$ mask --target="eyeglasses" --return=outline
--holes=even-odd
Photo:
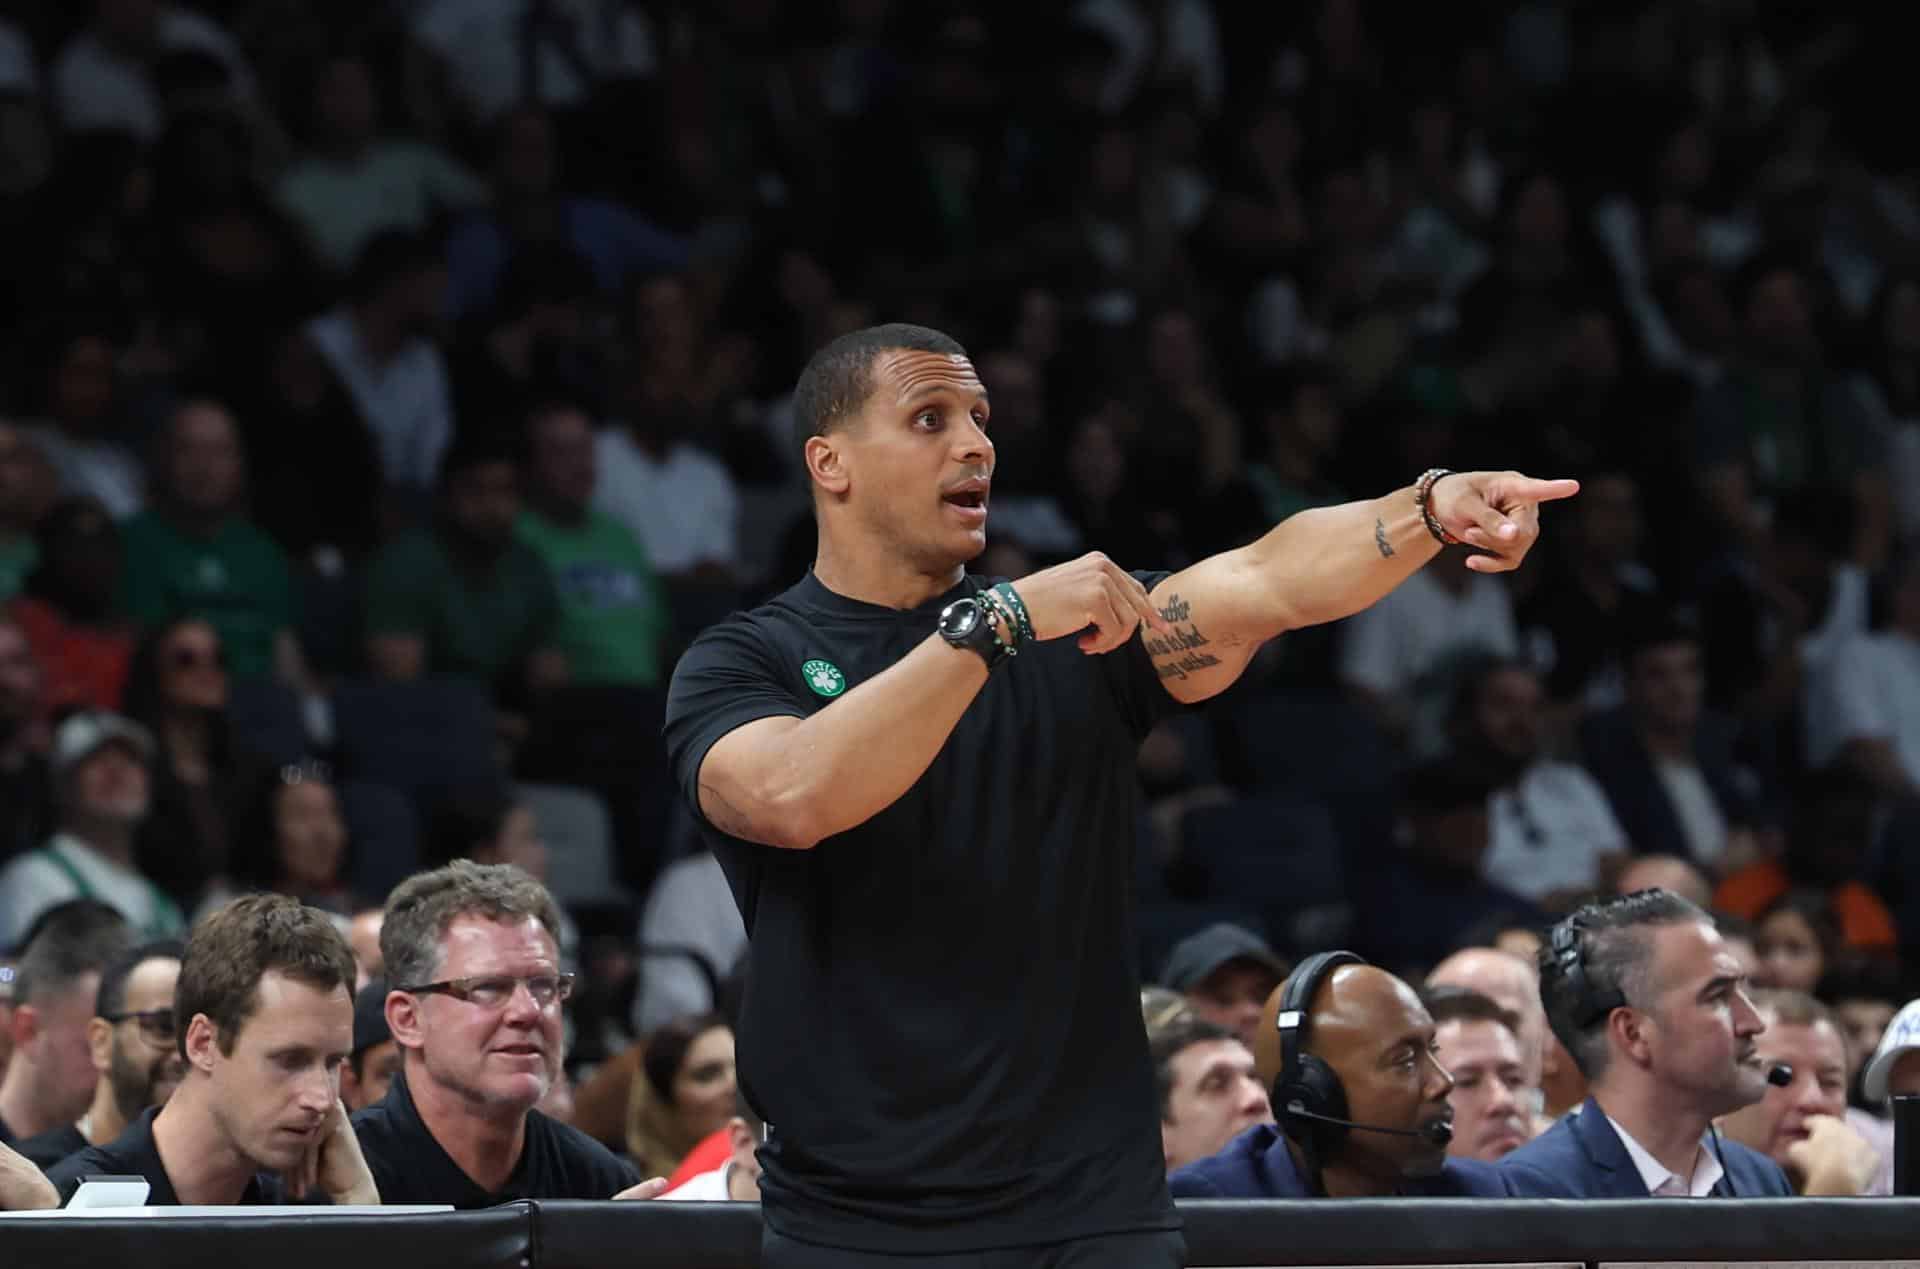
[[[171,1007],[153,1010],[103,1015],[105,1020],[116,1025],[129,1020],[137,1022],[144,1037],[154,1043],[162,1045],[170,1044],[176,1039],[177,1025],[174,1011]]]
[[[576,977],[570,973],[523,977],[506,975],[476,976],[396,988],[412,994],[445,994],[485,1009],[499,1009],[508,1004],[518,986],[524,984],[535,1004],[543,1009],[570,998]]]

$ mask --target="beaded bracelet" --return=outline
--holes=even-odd
[[[1015,617],[998,595],[991,590],[981,590],[975,598],[983,611],[999,618],[999,626],[993,630],[995,642],[1001,659],[1017,655],[1019,646],[1023,641]],[[1005,629],[1007,637],[1003,639],[1000,634],[1001,627]]]
[[[991,593],[1005,602],[1017,620],[1017,634],[1020,642],[1033,641],[1034,633],[1026,606],[1010,582],[1003,582],[991,587]]]
[[[1458,545],[1462,541],[1446,529],[1435,516],[1431,508],[1431,490],[1439,479],[1454,474],[1450,469],[1432,468],[1424,472],[1418,479],[1414,488],[1414,498],[1425,526],[1433,537],[1443,545]]]

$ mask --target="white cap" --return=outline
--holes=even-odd
[[[118,714],[102,710],[88,710],[75,713],[64,720],[55,731],[49,759],[50,772],[55,781],[61,781],[81,762],[107,744],[122,743],[134,750],[143,764],[152,762],[155,748],[151,733],[144,727]]]
[[[1906,1003],[1885,1030],[1877,1050],[1864,1069],[1862,1077],[1862,1090],[1867,1102],[1878,1103],[1888,1098],[1888,1080],[1892,1068],[1903,1054],[1920,1049],[1920,998]]]

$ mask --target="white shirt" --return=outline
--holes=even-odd
[[[72,899],[90,897],[110,905],[126,917],[143,938],[158,938],[181,934],[185,924],[176,906],[146,878],[109,860],[77,837],[59,832],[50,839],[45,851],[31,851],[12,859],[0,873],[0,946],[14,945],[46,909]],[[49,852],[57,854],[68,867],[46,857]],[[85,891],[74,883],[75,873],[85,884]]]
[[[158,138],[164,123],[164,112],[146,66],[125,58],[96,37],[92,30],[81,30],[57,55],[52,70],[53,97],[60,120],[68,130],[124,129],[149,143]],[[225,65],[234,97],[244,99],[253,96],[252,78],[238,46],[220,26],[188,10],[167,7],[157,18],[157,43],[163,52],[194,50],[209,53]]]
[[[661,1195],[661,1199],[673,1201],[730,1201],[731,1197],[728,1187],[728,1180],[735,1164],[730,1160],[718,1168],[692,1176],[678,1187]]]
[[[1555,891],[1590,888],[1596,883],[1599,861],[1604,854],[1628,851],[1629,844],[1600,786],[1586,771],[1574,765],[1539,760],[1528,767],[1514,787],[1497,791],[1489,797],[1490,845],[1483,862],[1484,877],[1519,896],[1536,899]]]
[[[1683,1178],[1669,1170],[1640,1145],[1619,1123],[1608,1116],[1607,1120],[1625,1147],[1651,1197],[1702,1197],[1708,1195],[1725,1173],[1717,1152],[1709,1147],[1707,1137],[1703,1136],[1697,1147],[1691,1178]]]
[[[452,399],[445,365],[438,348],[426,338],[412,338],[390,362],[374,363],[362,348],[355,325],[342,309],[310,321],[305,332],[339,377],[374,435],[387,483],[431,489],[437,481],[439,463],[453,436]]]
[[[1899,632],[1888,630],[1857,637],[1840,645],[1829,659],[1813,668],[1805,699],[1807,756],[1811,767],[1824,767],[1850,740],[1890,739],[1907,777],[1920,783],[1920,643]]]
[[[1458,595],[1441,584],[1430,567],[1414,573],[1400,586],[1344,623],[1340,662],[1341,677],[1384,695],[1407,689],[1451,655],[1479,648],[1499,656],[1515,656],[1518,642],[1510,596],[1505,584],[1491,576],[1475,574]],[[1434,567],[1461,567],[1455,560]]]
[[[686,947],[702,952],[717,975],[726,976],[738,963],[748,944],[742,919],[719,862],[710,850],[674,862],[662,873],[647,900],[639,928],[640,979],[633,1010],[633,1022],[638,1034],[649,1034],[675,1019],[712,1010],[715,1006],[711,985],[699,968],[684,955],[648,954],[648,947]]]
[[[688,444],[677,444],[659,461],[634,442],[623,426],[603,428],[597,442],[597,480],[593,506],[626,524],[640,539],[657,571],[664,575],[682,574],[705,562],[733,566],[739,562],[737,535],[740,499],[731,477],[718,460]]]

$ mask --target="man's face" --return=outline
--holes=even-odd
[[[339,1092],[339,1073],[352,1044],[352,1001],[345,983],[325,991],[272,970],[256,986],[256,1010],[240,1026],[229,1054],[222,1054],[209,1033],[198,1046],[189,1038],[189,1057],[210,1062],[211,1114],[229,1144],[263,1171],[284,1171],[300,1163],[325,1126]]]
[[[839,488],[829,491],[846,504],[856,521],[873,537],[896,544],[924,574],[944,575],[986,549],[987,485],[993,474],[995,450],[986,433],[989,409],[985,389],[967,358],[936,353],[893,351],[878,356],[871,367],[872,390],[857,416],[827,438],[838,458]]]
[[[33,718],[38,708],[41,695],[42,675],[25,637],[17,626],[0,621],[0,737],[5,737]]]
[[[47,996],[18,1008],[15,1021],[16,1039],[23,1041],[13,1060],[27,1059],[41,1078],[42,1109],[48,1118],[63,1124],[79,1118],[91,1101],[97,1077],[88,1040],[87,1024],[92,1015],[100,974],[86,973],[64,992]]]
[[[411,996],[425,1076],[479,1106],[529,1109],[541,1100],[557,1076],[562,1054],[562,1006],[557,1000],[543,1007],[535,1003],[525,984],[517,984],[506,1004],[491,1008],[441,993]],[[444,937],[436,981],[489,976],[536,977],[558,974],[558,953],[553,937],[535,917],[507,923],[472,915],[455,918]],[[398,1024],[395,999],[389,998],[389,1020]],[[410,1029],[404,1025],[393,1026],[397,1038]]]
[[[1758,927],[1755,940],[1761,966],[1761,979],[1767,986],[1810,992],[1814,990],[1824,969],[1825,958],[1818,934],[1804,915],[1787,907],[1770,914]]]
[[[1234,1039],[1202,1040],[1178,1052],[1172,1060],[1172,1079],[1167,1116],[1161,1124],[1166,1165],[1169,1171],[1218,1152],[1246,1128],[1273,1120],[1268,1094],[1257,1077],[1254,1056],[1246,1045]]]
[[[1348,1098],[1348,1116],[1353,1121],[1420,1132],[1437,1122],[1451,1122],[1453,1112],[1448,1101],[1454,1081],[1436,1056],[1436,1026],[1415,992],[1398,978],[1370,966],[1348,966],[1336,971],[1330,988],[1322,987],[1321,999],[1327,1003],[1315,1011],[1307,1047],[1327,1062],[1340,1077]],[[1385,1185],[1402,1178],[1435,1175],[1443,1164],[1446,1150],[1423,1135],[1411,1137],[1351,1131],[1340,1149],[1342,1158]]]
[[[1793,1067],[1793,1080],[1784,1088],[1767,1085],[1760,1100],[1723,1119],[1721,1126],[1730,1137],[1773,1158],[1785,1167],[1788,1148],[1811,1135],[1807,1120],[1816,1115],[1843,1117],[1847,1106],[1846,1047],[1838,1030],[1823,1020],[1811,1026],[1785,1025],[1773,1020],[1758,1044],[1762,1064],[1787,1063]]]
[[[244,477],[244,459],[235,423],[226,410],[210,402],[196,402],[183,408],[172,424],[168,472],[174,497],[182,504],[202,512],[220,512],[232,507],[239,498]]]
[[[133,1017],[112,1024],[97,1018],[96,1023],[107,1028],[106,1064],[102,1074],[106,1076],[121,1118],[131,1121],[149,1107],[163,1106],[183,1077],[186,1068],[176,1045],[171,1017],[180,962],[170,957],[157,957],[141,963],[127,979],[121,1013],[135,1015],[167,1014],[164,1023]]]
[[[585,415],[575,410],[555,410],[534,421],[533,466],[530,477],[541,498],[572,510],[584,509],[591,499],[596,481],[595,447],[592,429]]]
[[[1251,1048],[1264,1004],[1281,980],[1269,967],[1253,960],[1235,959],[1215,970],[1187,993],[1187,999],[1197,1017],[1235,1031],[1244,1045]]]
[[[517,477],[513,465],[505,460],[480,463],[453,474],[447,482],[446,495],[449,518],[462,535],[493,547],[503,547],[511,541],[515,521],[520,509]]]
[[[1647,723],[1668,732],[1690,732],[1698,721],[1703,704],[1705,681],[1699,645],[1682,641],[1647,647],[1634,656],[1628,683],[1629,702],[1633,710]]]
[[[105,744],[80,762],[71,774],[76,808],[84,815],[95,820],[134,825],[145,819],[149,805],[149,778],[147,768],[136,753],[125,744],[116,741]]]
[[[1452,1156],[1495,1162],[1530,1139],[1529,1120],[1524,1104],[1530,1093],[1519,1041],[1509,1029],[1494,1020],[1451,1020],[1437,1028],[1440,1061],[1456,1082],[1448,1100],[1454,1112],[1455,1134],[1447,1152]]]
[[[1517,763],[1531,762],[1539,753],[1543,691],[1538,675],[1524,669],[1510,668],[1490,673],[1483,682],[1476,701],[1475,722],[1482,739],[1497,755]]]
[[[401,1065],[401,1051],[394,1041],[388,1040],[372,1046],[359,1056],[357,1073],[351,1062],[341,1070],[341,1097],[350,1113],[379,1101],[384,1097]]]
[[[1847,1042],[1849,1058],[1847,1075],[1849,1084],[1863,1065],[1878,1049],[1881,1039],[1896,1013],[1896,1007],[1890,1002],[1867,998],[1838,1000],[1833,1004],[1833,1012]]]
[[[1712,1116],[1726,1114],[1759,1100],[1766,1087],[1756,1041],[1766,1027],[1746,994],[1741,967],[1712,926],[1698,921],[1655,927],[1649,932],[1653,953],[1650,977],[1650,1001],[1632,1002],[1639,1017],[1633,1056],[1662,1084],[1690,1100],[1700,1112]]]

